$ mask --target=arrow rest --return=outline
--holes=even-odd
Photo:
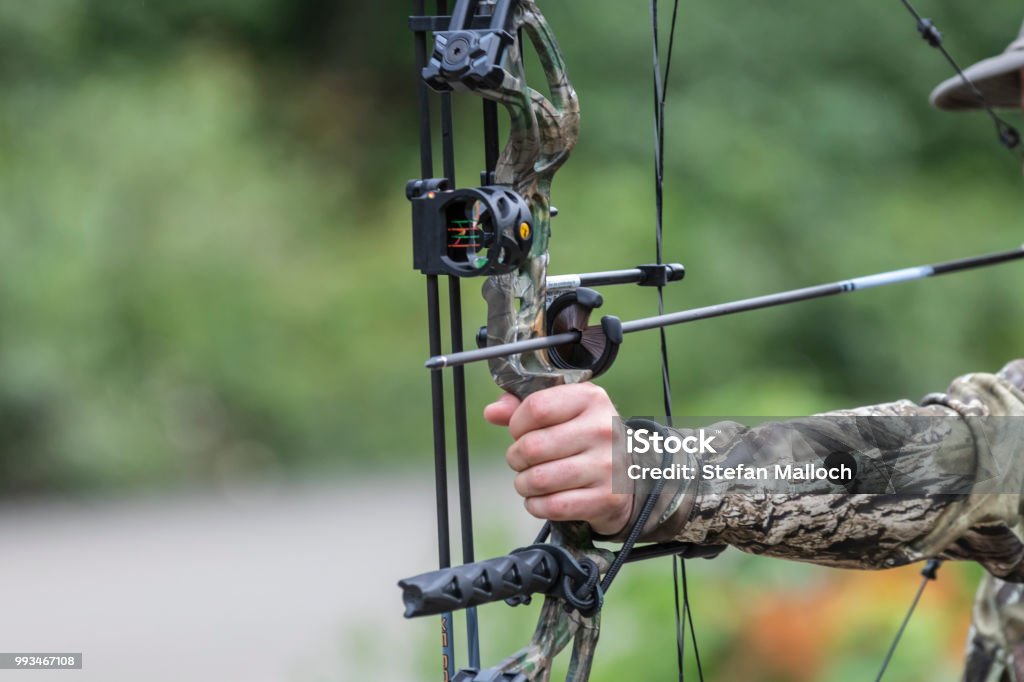
[[[600,326],[588,326],[590,313],[603,304],[603,299],[599,293],[591,289],[582,287],[559,295],[549,301],[546,310],[546,334],[552,335],[570,331],[577,331],[581,333],[580,343],[559,346],[549,349],[549,358],[554,366],[564,369],[585,369],[591,372],[592,379],[607,371],[616,357],[623,338],[621,322],[616,316],[603,316]]]
[[[555,346],[547,350],[549,359],[556,368],[571,370],[589,370],[592,378],[596,378],[606,372],[614,362],[623,339],[622,324],[618,317],[610,315],[602,317],[600,325],[588,325],[591,312],[603,305],[603,298],[596,290],[580,287],[573,290],[548,296],[545,312],[545,329],[548,336],[576,331],[580,333],[580,342]],[[476,340],[478,348],[487,348],[487,329],[484,325],[477,331]]]

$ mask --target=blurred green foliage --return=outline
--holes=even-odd
[[[0,245],[4,258],[0,281],[0,485],[9,492],[197,480],[251,470],[420,462],[428,423],[422,282],[411,269],[403,180],[418,172],[411,49],[402,3],[193,1],[172,3],[57,0],[0,8]],[[787,1],[757,8],[732,0],[687,5],[680,20],[668,110],[666,243],[668,258],[686,262],[690,277],[668,294],[670,309],[1010,246],[1019,240],[1015,217],[1021,182],[1011,158],[1001,152],[983,115],[942,115],[925,105],[929,88],[948,75],[948,66],[920,41],[898,3]],[[678,410],[694,414],[799,413],[923,394],[965,371],[994,369],[1016,352],[1019,268],[1008,268],[700,324],[670,331]],[[560,210],[551,257],[557,272],[623,267],[651,259],[652,207],[648,18],[643,3],[552,3],[545,9],[562,42],[583,106],[582,141],[553,188]],[[948,0],[924,7],[949,34],[948,46],[967,61],[998,51],[1014,34],[1018,18],[1008,2],[980,13]],[[657,413],[655,335],[630,338],[616,370],[603,381],[626,413]],[[480,165],[478,103],[457,99],[459,181],[473,184]],[[648,290],[609,290],[607,309],[627,318],[655,312]],[[472,367],[469,382],[474,413],[494,395],[484,368]],[[473,439],[494,453],[504,436],[473,421]],[[471,326],[484,315],[473,282],[467,282]]]

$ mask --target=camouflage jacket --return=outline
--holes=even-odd
[[[988,572],[977,594],[963,680],[971,682],[1024,682],[1024,418],[1024,394],[1024,360],[1017,360],[996,374],[970,374],[956,379],[944,393],[930,394],[918,404],[905,400],[818,415],[802,425],[801,448],[762,427],[749,428],[734,422],[715,424],[716,430],[734,437],[731,442],[759,443],[757,449],[734,447],[711,457],[718,463],[752,462],[770,451],[786,449],[789,460],[821,461],[824,454],[835,455],[839,443],[864,442],[864,424],[870,421],[872,443],[881,443],[886,466],[862,470],[861,477],[880,478],[868,494],[827,481],[803,483],[798,490],[774,491],[753,483],[731,482],[727,491],[696,479],[668,484],[643,531],[642,539],[730,545],[746,552],[837,567],[871,569],[895,567],[931,558],[978,561]]]

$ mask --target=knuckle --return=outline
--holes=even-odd
[[[583,385],[586,389],[586,394],[590,399],[595,399],[608,396],[607,395],[604,389],[596,384],[591,382],[587,382]]]
[[[517,445],[519,453],[527,466],[533,465],[543,461],[546,448],[545,440],[531,434],[527,434],[519,439]]]
[[[539,391],[532,394],[526,398],[521,409],[525,410],[526,414],[530,420],[535,422],[541,420],[551,412],[552,406],[551,401],[546,391]]]
[[[513,471],[519,471],[517,465],[519,458],[515,446],[510,446],[506,451],[505,458],[507,464]]]
[[[549,518],[545,512],[544,499],[533,497],[535,498],[526,498],[524,501],[524,507],[527,512],[536,518],[543,519]]]
[[[532,488],[539,491],[547,491],[551,489],[553,477],[550,465],[545,467],[535,467],[528,472],[529,482]]]
[[[592,434],[602,442],[609,442],[613,439],[615,432],[615,426],[612,421],[612,419],[604,416],[594,422]]]
[[[556,496],[547,500],[546,508],[546,517],[555,520],[567,520],[573,518],[574,508],[570,500],[563,496]]]
[[[567,459],[559,460],[555,463],[553,467],[555,475],[559,481],[565,483],[567,488],[570,483],[580,480],[584,462],[579,457],[572,457]]]

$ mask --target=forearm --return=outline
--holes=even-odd
[[[1000,466],[1021,453],[1020,420],[998,418],[1024,415],[1024,396],[1018,387],[1023,372],[1019,360],[997,375],[972,374],[955,381],[946,393],[928,396],[922,405],[904,401],[830,413],[803,430],[802,451],[788,453],[793,460],[818,461],[841,443],[855,442],[857,434],[843,432],[863,425],[862,416],[871,418],[873,440],[887,444],[884,459],[900,479],[891,490],[914,490],[914,494],[884,493],[878,481],[866,481],[871,494],[839,491],[827,481],[804,486],[797,492],[774,493],[756,484],[735,483],[725,493],[698,480],[681,484],[660,499],[658,509],[645,529],[644,540],[679,540],[704,544],[726,544],[754,553],[848,568],[887,568],[934,556],[977,560],[996,575],[1018,580],[1024,548],[1021,542],[1020,466]],[[757,441],[758,433],[735,423],[712,427]],[[763,450],[736,450],[721,456],[732,465]],[[990,469],[999,469],[999,480],[978,486],[977,481],[992,477]],[[863,467],[860,476],[869,478],[886,473]]]

